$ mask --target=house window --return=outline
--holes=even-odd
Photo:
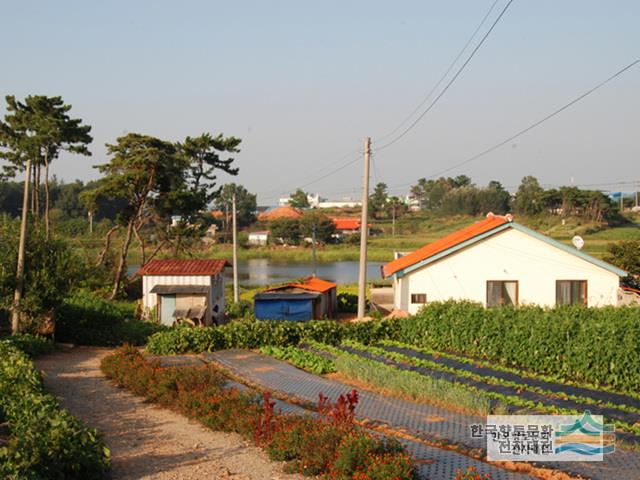
[[[411,303],[414,304],[426,304],[427,302],[427,297],[426,293],[421,293],[417,294],[411,294]]]
[[[518,305],[518,281],[487,281],[487,299],[486,303],[488,307],[507,305]]]
[[[587,305],[587,280],[558,280],[556,283],[556,305],[567,305],[580,304]]]

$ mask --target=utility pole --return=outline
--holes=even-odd
[[[31,160],[27,159],[25,169],[25,176],[22,211],[20,232],[17,263],[16,282],[16,287],[14,291],[14,300],[12,312],[11,323],[12,333],[18,333],[20,316],[19,313],[19,308],[22,297],[24,284],[24,258],[26,239],[26,233],[28,216],[29,198],[29,190],[31,170]]]
[[[623,193],[624,192],[620,191],[620,212],[623,212],[624,210],[624,206]]]
[[[316,226],[314,223],[312,226],[312,276],[315,277],[317,276],[317,268],[316,247]]]
[[[237,231],[236,208],[236,196],[234,191],[232,198],[232,225],[233,233],[232,231],[233,243],[233,287],[234,301],[236,304],[239,300],[238,289],[238,279],[237,256]]]
[[[368,223],[369,180],[369,174],[371,146],[371,141],[370,137],[365,137],[364,142],[364,173],[363,180],[362,207],[360,231],[361,237],[360,245],[359,274],[358,305],[357,314],[358,319],[362,319],[365,315],[366,299],[366,279],[367,257]]]
[[[395,201],[392,205],[392,236],[395,237],[395,229],[396,211],[396,206]]]
[[[88,211],[89,225],[89,232],[91,236],[93,233],[93,213],[90,211]]]
[[[640,183],[636,185],[635,200],[635,207],[637,208],[639,206],[638,201],[638,185],[640,185]]]

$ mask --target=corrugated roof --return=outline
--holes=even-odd
[[[270,301],[277,300],[287,300],[292,301],[309,300],[313,300],[320,297],[320,293],[280,293],[276,291],[272,292],[268,291],[266,292],[258,293],[254,295],[254,300],[266,300]]]
[[[386,264],[382,268],[383,277],[388,277],[399,271],[444,251],[450,248],[496,228],[511,221],[512,216],[501,216],[489,214],[486,219],[463,228],[431,243],[413,252]]]
[[[336,283],[328,281],[314,277],[309,277],[300,282],[293,282],[282,285],[265,290],[265,292],[272,292],[288,288],[297,288],[309,291],[323,293],[337,287]]]
[[[220,274],[229,263],[225,260],[215,259],[166,259],[164,260],[153,260],[144,265],[138,272],[139,275],[199,275],[214,276]]]

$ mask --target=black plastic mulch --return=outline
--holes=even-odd
[[[431,361],[438,364],[457,369],[484,376],[492,376],[500,379],[517,383],[525,386],[541,388],[559,394],[567,394],[577,396],[587,397],[603,403],[622,404],[640,409],[640,400],[630,396],[582,387],[569,385],[522,376],[517,374],[480,366],[449,358],[432,355],[409,348],[384,345],[378,345],[378,347],[389,351],[398,353],[415,358]]]
[[[473,387],[483,391],[512,396],[517,396],[525,400],[549,406],[580,411],[589,410],[592,414],[601,415],[610,420],[614,419],[632,424],[640,421],[640,415],[615,409],[580,403],[572,400],[566,400],[551,396],[507,386],[489,384],[452,373],[409,364],[392,360],[383,356],[351,347],[339,346],[338,348],[346,352],[350,353],[395,367],[401,370],[412,371],[432,378],[445,380]],[[630,433],[617,432],[617,436],[629,442],[640,443],[640,437]],[[509,412],[523,410],[517,407],[509,406]]]

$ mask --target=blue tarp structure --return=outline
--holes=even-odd
[[[254,315],[257,320],[282,320],[305,321],[312,319],[314,302],[319,296],[319,294],[313,293],[261,293],[254,296]]]

